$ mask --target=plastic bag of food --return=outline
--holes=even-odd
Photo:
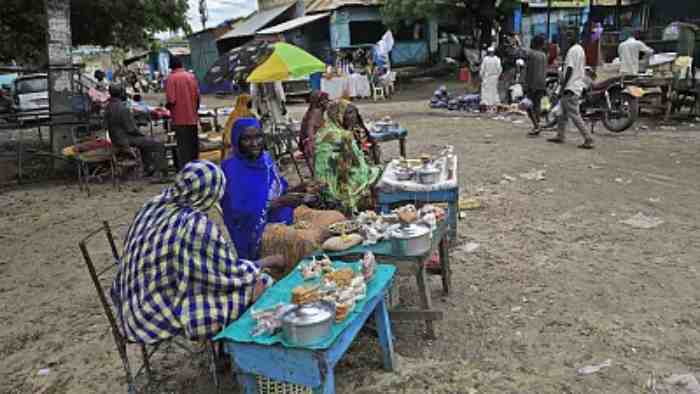
[[[323,243],[322,248],[327,251],[334,252],[346,250],[359,244],[363,241],[363,237],[358,234],[349,234],[351,235],[339,236],[330,238]]]

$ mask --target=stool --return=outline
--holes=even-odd
[[[373,100],[376,101],[379,99],[386,100],[385,92],[383,87],[379,86],[373,86],[372,90],[373,92]]]

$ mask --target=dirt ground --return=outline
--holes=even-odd
[[[575,149],[581,137],[571,131],[566,145],[551,145],[542,138],[526,139],[527,122],[470,118],[425,109],[434,86],[428,85],[389,102],[360,104],[366,118],[391,115],[409,129],[408,151],[410,156],[434,148],[433,144],[453,144],[459,158],[460,191],[463,197],[479,197],[484,207],[470,212],[460,221],[459,238],[453,251],[453,293],[443,297],[438,278],[430,280],[435,306],[446,314],[436,325],[438,340],[425,340],[422,324],[402,323],[393,325],[400,368],[395,373],[382,372],[379,345],[370,332],[360,335],[335,371],[338,393],[621,393],[666,392],[658,385],[655,392],[646,386],[651,375],[659,381],[671,373],[700,373],[700,285],[700,209],[700,127],[686,123],[672,129],[650,126],[615,135],[598,130],[595,151]],[[90,198],[72,181],[4,189],[0,197],[0,393],[109,393],[126,391],[124,374],[107,324],[76,243],[102,220],[125,225],[145,199],[157,193],[160,187],[131,181],[118,191],[107,185],[96,185]],[[156,378],[154,392],[213,393],[203,356],[191,357],[174,348],[154,360]],[[639,213],[664,221],[656,227],[641,230],[621,222]],[[402,303],[415,304],[415,283],[401,280]],[[577,375],[577,369],[609,360],[611,365],[587,376]],[[92,243],[97,258],[109,256],[106,242]],[[384,145],[385,158],[398,154],[394,142]],[[229,376],[222,392],[239,392]],[[545,178],[531,181],[522,174],[537,172]],[[291,110],[298,116],[303,106]]]

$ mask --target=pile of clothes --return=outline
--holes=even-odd
[[[436,109],[447,109],[451,111],[478,111],[480,106],[480,95],[476,94],[467,94],[456,96],[450,95],[445,86],[442,86],[435,91],[433,96],[430,100],[430,107]]]

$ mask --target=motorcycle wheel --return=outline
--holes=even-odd
[[[610,111],[605,112],[603,116],[602,123],[607,130],[617,133],[622,132],[630,128],[637,121],[639,110],[639,99],[627,93],[618,90],[610,93],[610,98],[612,107]]]

